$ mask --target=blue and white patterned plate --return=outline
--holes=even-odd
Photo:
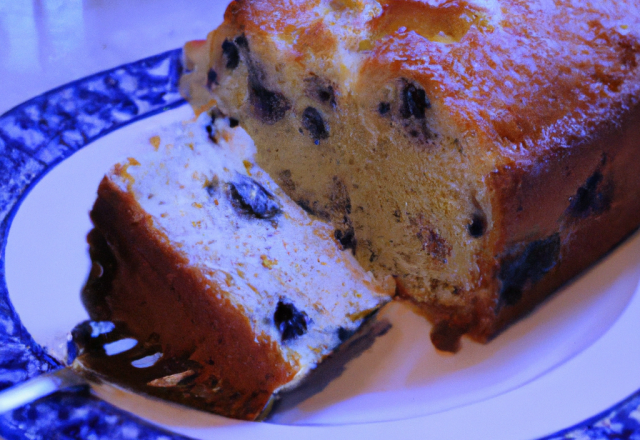
[[[130,124],[185,104],[176,90],[181,71],[180,50],[173,50],[69,83],[17,106],[0,117],[0,325],[0,388],[5,388],[62,365],[35,341],[18,317],[10,300],[5,271],[5,257],[10,228],[22,201],[49,171],[90,143]],[[525,428],[511,430],[492,421],[513,417],[514,423],[550,417],[544,408],[585,398],[589,393],[569,395],[560,388],[557,394],[529,391],[533,388],[553,387],[553,380],[563,380],[561,375],[576,376],[572,372],[608,356],[606,362],[612,364],[607,375],[639,375],[638,363],[628,366],[640,357],[637,336],[626,341],[630,345],[617,347],[615,343],[626,343],[617,333],[625,334],[627,323],[633,331],[634,314],[640,307],[637,293],[629,292],[610,323],[575,352],[520,380],[517,391],[503,388],[501,397],[486,396],[482,399],[470,400],[460,409],[450,406],[424,415],[416,414],[407,417],[389,416],[386,423],[367,422],[360,424],[339,423],[313,427],[228,422],[213,428],[212,432],[226,438],[293,435],[318,438],[351,436],[362,433],[375,437],[392,433],[420,433],[427,429],[437,429],[437,438],[455,438],[461,431],[460,425],[469,424],[475,437],[492,436],[500,430],[507,438],[522,437],[524,432],[539,432]],[[160,439],[185,438],[122,410],[81,389],[56,394],[4,415],[0,416],[0,435],[7,439],[95,438]],[[600,413],[585,421],[544,438],[578,438],[583,439],[640,438],[640,391],[630,384],[628,389],[618,387],[612,395],[626,398],[611,408],[599,407]],[[528,399],[540,406],[539,410],[531,409],[530,416],[510,412],[509,399]],[[637,235],[616,252],[618,259],[633,258],[639,248]],[[599,373],[585,371],[584,386],[591,380],[595,391]],[[574,420],[580,410],[570,410],[571,415],[548,424],[559,429],[563,420]],[[190,433],[199,432],[179,429],[170,425],[171,430]],[[604,379],[599,386],[614,389]]]

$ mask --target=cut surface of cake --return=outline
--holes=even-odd
[[[175,124],[161,129],[149,139],[149,151],[115,166],[102,180],[91,216],[94,226],[88,238],[93,267],[82,297],[94,323],[85,330],[111,344],[108,334],[116,327],[137,342],[131,375],[144,382],[143,392],[234,418],[254,419],[264,414],[274,394],[293,387],[389,300],[395,284],[376,281],[371,274],[362,270],[349,252],[341,251],[328,224],[311,218],[286,196],[253,161],[254,144],[234,120],[203,115],[195,122]],[[82,353],[74,364],[82,370]],[[75,334],[82,339],[82,325]]]
[[[258,145],[256,160],[299,205],[334,225],[334,237],[376,276],[394,275],[400,295],[417,304],[434,324],[431,339],[439,348],[455,351],[462,333],[486,342],[630,234],[640,224],[640,138],[637,134],[640,124],[640,5],[635,1],[604,1],[568,0],[550,3],[509,0],[445,1],[389,0],[236,0],[227,9],[224,23],[204,40],[186,43],[182,93],[198,112],[214,104],[225,114],[238,120]]]

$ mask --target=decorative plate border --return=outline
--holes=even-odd
[[[8,233],[13,218],[21,202],[35,184],[56,165],[93,141],[128,124],[186,103],[178,93],[178,82],[182,71],[181,50],[177,49],[93,75],[67,84],[36,97],[10,110],[0,117],[0,390],[61,366],[36,343],[22,324],[9,299],[5,275],[5,252]],[[58,393],[0,416],[0,435],[9,440],[26,438],[31,439],[74,438],[161,440],[186,439],[159,428],[90,395],[85,388]]]
[[[0,390],[62,366],[48,355],[34,340],[22,324],[9,299],[5,275],[5,248],[10,225],[21,202],[35,184],[56,165],[93,141],[128,124],[184,104],[178,92],[178,82],[182,72],[181,49],[176,49],[72,82],[38,96],[10,110],[0,117]],[[0,416],[0,434],[7,440],[28,438],[32,439],[71,438],[165,440],[186,438],[163,430],[90,395],[85,388],[58,393]],[[621,439],[640,438],[640,390],[612,408],[577,425],[549,436],[544,440],[575,439]]]

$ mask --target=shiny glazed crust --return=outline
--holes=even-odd
[[[266,337],[256,337],[246,316],[221,295],[212,294],[210,289],[218,288],[209,282],[169,245],[167,238],[153,226],[153,219],[142,210],[131,195],[123,192],[106,177],[101,183],[91,217],[95,227],[89,236],[93,265],[103,262],[106,253],[111,253],[115,261],[115,269],[106,281],[96,276],[103,271],[94,270],[85,288],[85,298],[89,289],[108,290],[107,303],[92,319],[126,322],[132,333],[141,341],[158,334],[164,357],[182,359],[195,362],[203,367],[196,380],[199,391],[199,399],[191,399],[188,393],[181,395],[167,395],[162,388],[146,387],[145,392],[234,418],[253,420],[262,413],[275,390],[292,379],[299,368],[283,359],[275,342]],[[94,305],[88,310],[97,310]]]
[[[203,40],[185,45],[187,73],[182,82],[183,93],[197,110],[216,104],[222,111],[240,121],[257,143],[257,161],[299,205],[334,223],[337,239],[354,253],[365,269],[397,277],[399,296],[419,304],[433,324],[432,339],[440,349],[455,350],[462,333],[485,342],[609,250],[640,224],[640,176],[638,130],[640,119],[639,94],[640,6],[633,1],[595,2],[576,0],[547,4],[506,0],[425,2],[398,0],[239,1],[230,4],[223,25]]]

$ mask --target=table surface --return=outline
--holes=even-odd
[[[38,0],[28,1],[0,0],[0,69],[1,75],[0,114],[32,97],[58,86],[94,73],[182,46],[188,40],[206,38],[207,33],[221,23],[223,6],[228,0],[214,0],[207,2],[200,0],[185,2],[176,7],[176,2],[169,0],[108,0]]]

